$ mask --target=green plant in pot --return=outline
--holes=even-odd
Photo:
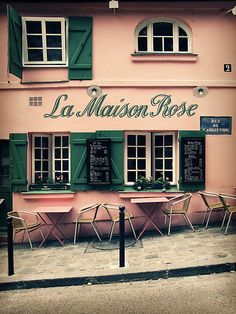
[[[167,177],[165,181],[163,178],[164,177],[159,177],[158,179],[153,182],[152,187],[154,189],[165,189],[165,190],[170,188],[170,183]]]
[[[153,180],[153,178],[147,178],[143,176],[139,176],[137,180],[135,182],[133,188],[137,190],[147,190],[152,188]]]

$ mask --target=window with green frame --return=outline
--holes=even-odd
[[[68,66],[68,78],[71,80],[92,80],[92,17],[71,17],[65,18],[53,17],[21,17],[13,7],[8,6],[8,62],[9,72],[22,79],[23,67],[25,66],[30,67],[35,66],[39,67],[52,66]]]

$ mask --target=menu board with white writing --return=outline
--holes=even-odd
[[[182,157],[181,161],[182,165],[181,170],[182,168],[182,182],[185,183],[197,183],[204,182],[205,180],[205,139],[200,137],[188,138],[186,137],[181,139],[181,145]]]
[[[111,143],[110,139],[93,139],[91,140],[87,140],[87,168],[88,172],[87,179],[88,184],[92,184],[96,185],[103,184],[111,184]]]

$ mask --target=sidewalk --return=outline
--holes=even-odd
[[[170,237],[162,237],[155,232],[145,233],[141,240],[135,242],[133,238],[126,238],[125,267],[119,267],[119,240],[115,237],[113,242],[109,244],[106,239],[101,243],[94,238],[80,241],[74,246],[71,240],[67,240],[63,247],[56,241],[49,242],[38,250],[36,242],[34,244],[35,250],[31,251],[28,243],[23,245],[19,244],[14,245],[14,276],[8,276],[8,263],[7,246],[0,247],[0,290],[40,287],[103,283],[115,281],[120,281],[153,279],[216,272],[236,270],[236,224],[232,222],[228,235],[224,235],[218,226],[210,227],[206,229],[200,226],[195,228],[195,232],[185,228],[173,229]]]

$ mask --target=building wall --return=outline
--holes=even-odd
[[[0,139],[8,139],[10,133],[59,132],[89,132],[99,130],[163,131],[200,130],[200,116],[231,116],[233,122],[231,135],[206,135],[206,190],[231,193],[234,191],[236,172],[235,160],[236,154],[235,125],[234,121],[236,113],[234,104],[236,93],[235,69],[236,65],[235,18],[231,13],[224,13],[235,5],[233,1],[226,4],[222,2],[214,3],[178,3],[176,8],[173,4],[149,3],[128,4],[123,3],[115,13],[108,9],[106,3],[96,4],[58,4],[57,8],[47,2],[42,9],[41,4],[17,4],[13,7],[22,15],[89,16],[93,16],[93,79],[82,81],[68,81],[68,68],[30,68],[24,69],[22,81],[7,72],[7,20],[5,7],[1,8],[0,15],[1,40],[0,59],[0,115],[2,119],[0,134]],[[135,48],[134,32],[138,24],[147,19],[156,17],[167,17],[182,21],[189,27],[192,33],[193,56],[141,56],[133,55]],[[76,112],[83,111],[91,99],[85,92],[90,85],[99,85],[102,89],[102,95],[106,95],[103,105],[120,105],[126,103],[130,106],[141,105],[148,105],[150,110],[154,109],[150,100],[157,95],[171,95],[171,105],[180,105],[186,101],[186,108],[192,105],[197,105],[191,117],[186,114],[180,116],[164,117],[161,113],[155,117],[103,117],[94,115],[77,117]],[[39,204],[73,204],[75,211],[88,202],[101,201],[123,202],[136,214],[140,214],[137,206],[122,198],[119,192],[105,192],[92,191],[88,192],[77,192],[73,199],[26,199],[19,193],[13,193],[13,209],[25,208],[30,210]],[[195,223],[199,223],[202,217],[198,212],[201,206],[199,195],[195,194],[190,210],[190,215]],[[58,109],[54,114],[57,118],[45,118],[45,114],[51,113],[56,100],[61,95],[68,95],[67,101],[62,100]],[[197,86],[207,86],[210,92],[204,97],[195,97],[192,89]],[[42,97],[42,106],[29,106],[29,97]],[[232,64],[232,72],[224,72],[224,64]],[[31,166],[29,157],[28,166],[28,179],[31,180]],[[62,117],[61,107],[68,106],[62,111],[68,115]],[[68,219],[72,220],[76,212],[72,212]],[[163,224],[161,210],[158,215]],[[71,225],[68,230],[68,236],[71,235]],[[176,163],[178,178],[178,157]],[[44,81],[55,81],[50,83]]]

